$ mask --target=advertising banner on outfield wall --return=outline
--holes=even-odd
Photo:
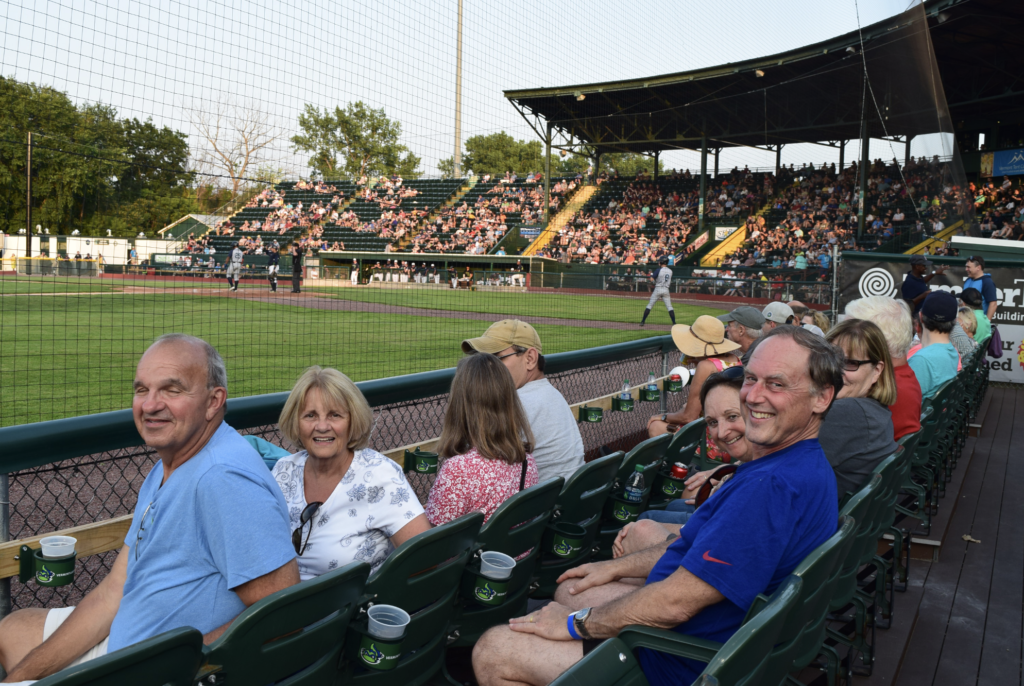
[[[999,304],[993,323],[997,324],[1003,342],[1003,356],[998,359],[988,358],[991,380],[1024,384],[1024,269],[1009,267],[988,267],[985,272],[991,275],[996,286]],[[847,303],[857,298],[880,295],[888,297],[899,297],[900,288],[910,268],[908,261],[843,259],[840,273],[838,311],[842,314]],[[967,276],[963,265],[950,265],[944,274],[935,276],[929,283],[930,290],[945,290],[954,294],[960,293]]]

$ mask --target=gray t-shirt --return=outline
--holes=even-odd
[[[577,423],[567,402],[558,390],[553,387],[547,379],[540,379],[528,383],[517,391],[534,435],[535,443],[533,454],[541,481],[561,476],[567,480],[584,462],[584,447]]]
[[[847,492],[855,492],[866,483],[875,467],[896,450],[891,411],[871,398],[842,398],[835,401],[819,431],[819,440],[827,458],[835,471],[840,499]]]

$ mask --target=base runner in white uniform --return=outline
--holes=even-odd
[[[243,259],[243,252],[239,247],[239,243],[236,242],[233,247],[230,253],[226,273],[230,291],[237,291],[239,279],[241,275]]]
[[[662,257],[659,261],[660,267],[654,275],[655,286],[650,298],[649,302],[644,312],[640,326],[643,327],[656,302],[659,298],[663,301],[673,324],[675,324],[676,320],[671,301],[669,288],[673,276],[673,272],[668,266],[668,257]]]

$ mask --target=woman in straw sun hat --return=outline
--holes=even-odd
[[[673,340],[680,352],[688,358],[697,362],[687,402],[683,409],[676,412],[656,415],[648,420],[648,433],[652,437],[673,431],[702,416],[702,407],[700,401],[700,390],[705,380],[712,374],[740,364],[740,360],[734,353],[741,345],[727,339],[723,322],[709,315],[702,315],[696,319],[692,326],[674,325],[671,331]],[[707,441],[707,457],[726,461],[725,455],[709,437]]]

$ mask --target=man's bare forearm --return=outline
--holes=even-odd
[[[616,559],[616,577],[621,578],[646,578],[671,543],[667,540],[659,544]]]
[[[23,681],[43,678],[64,668],[99,643],[109,635],[111,625],[119,607],[122,595],[129,548],[124,547],[107,577],[93,591],[86,595],[72,613],[49,638],[26,655],[8,674],[7,681]]]
[[[595,638],[608,638],[617,635],[624,627],[635,624],[665,629],[671,629],[690,620],[705,607],[721,601],[725,598],[713,587],[682,567],[664,580],[644,586],[605,605],[595,608],[586,623],[587,631]]]

